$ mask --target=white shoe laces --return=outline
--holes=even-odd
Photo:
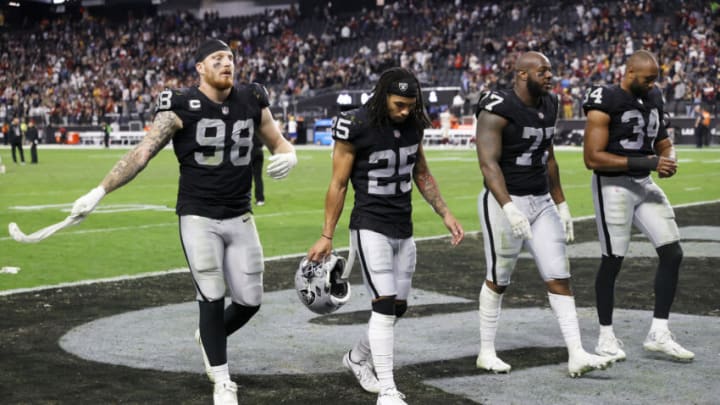
[[[405,399],[405,395],[397,390],[396,388],[392,388],[384,391],[380,393],[380,396],[394,397],[402,399]]]

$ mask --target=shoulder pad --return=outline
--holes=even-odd
[[[157,112],[166,111],[176,111],[180,110],[193,111],[200,111],[201,107],[200,100],[196,98],[191,97],[187,89],[182,90],[166,89],[157,96],[155,107]]]
[[[355,139],[363,130],[363,128],[367,126],[367,119],[365,114],[362,114],[360,109],[357,109],[349,111],[342,112],[333,118],[332,135],[333,139],[348,141]]]
[[[250,84],[250,88],[253,95],[258,102],[261,108],[268,107],[270,105],[269,100],[269,96],[267,90],[263,85],[259,83],[254,82]]]
[[[587,89],[583,104],[583,108],[585,112],[592,110],[598,110],[609,113],[614,103],[615,97],[614,87],[594,86]]]
[[[659,88],[657,87],[653,87],[653,88],[648,94],[648,101],[654,106],[662,109],[664,105],[664,100],[663,95]]]
[[[507,94],[500,91],[489,91],[482,94],[481,98],[478,103],[478,106],[476,111],[477,115],[483,110],[505,117],[507,117],[516,107],[512,105],[512,101],[508,99]]]

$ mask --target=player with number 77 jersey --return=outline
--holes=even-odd
[[[568,372],[573,378],[593,370],[606,368],[612,360],[590,354],[583,350],[573,294],[570,285],[570,270],[565,245],[574,239],[572,218],[560,182],[559,170],[552,143],[559,109],[557,97],[549,92],[552,87],[552,65],[544,54],[529,51],[516,60],[513,89],[488,92],[478,103],[477,140],[477,154],[485,185],[478,199],[478,212],[482,226],[486,260],[486,276],[479,295],[480,335],[480,352],[476,360],[476,367],[498,373],[509,372],[512,367],[497,356],[495,348],[495,338],[499,323],[502,298],[510,284],[517,260],[524,247],[532,254],[545,285],[551,307],[557,318],[568,350]]]

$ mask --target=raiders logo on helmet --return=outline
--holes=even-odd
[[[301,302],[312,311],[319,314],[328,314],[334,312],[349,301],[351,293],[349,283],[341,278],[345,265],[345,261],[343,257],[332,254],[322,262],[312,262],[304,258],[301,262],[295,274],[295,281],[296,291]]]

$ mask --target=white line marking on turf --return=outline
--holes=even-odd
[[[4,296],[28,292],[34,292],[52,289],[111,282],[167,275],[190,271],[188,268],[180,268],[163,271],[152,272],[98,279],[87,280],[34,287],[0,291],[0,296]],[[299,258],[307,254],[305,252],[269,257],[271,258],[264,258],[266,262],[276,261],[286,259]],[[674,205],[675,208],[691,207],[705,205],[720,202],[720,200],[712,200],[708,201]],[[433,236],[415,238],[416,241],[422,241],[449,238],[446,234]],[[594,214],[589,216],[577,217],[572,220],[575,222],[594,219]],[[469,231],[465,235],[475,235],[480,233],[480,231]],[[348,251],[348,247],[334,249],[339,252],[344,252]],[[165,226],[171,224],[155,224],[158,226]],[[314,212],[319,210],[307,210]],[[0,239],[12,239],[8,237]]]

